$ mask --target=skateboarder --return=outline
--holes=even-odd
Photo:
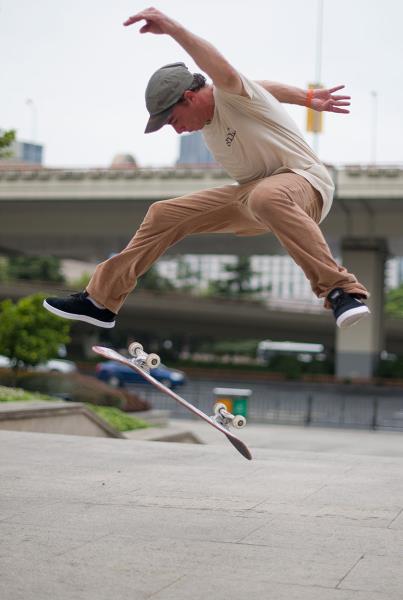
[[[236,70],[211,44],[188,31],[180,24],[154,8],[149,8],[127,19],[125,26],[145,21],[139,32],[169,35],[187,52],[202,71],[213,81],[208,85],[203,75],[190,73],[183,63],[168,64],[157,70],[150,79],[145,94],[147,108],[150,116],[144,133],[151,133],[166,125],[172,126],[178,134],[201,130],[210,151],[237,184],[197,192],[178,198],[156,202],[149,209],[140,227],[124,250],[98,266],[86,290],[66,298],[49,298],[44,301],[45,308],[61,317],[88,322],[109,329],[115,325],[115,319],[127,296],[134,289],[137,280],[169,247],[190,234],[229,232],[240,235],[254,235],[272,232],[304,272],[315,294],[325,299],[325,307],[332,309],[338,326],[349,327],[370,312],[363,301],[369,294],[352,273],[336,263],[318,225],[330,211],[334,188],[332,180],[327,170],[303,139],[295,124],[282,107],[281,102],[300,104],[334,112],[348,112],[348,97],[332,95],[340,88],[304,92],[295,88],[265,81],[253,81]]]

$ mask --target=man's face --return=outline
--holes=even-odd
[[[206,122],[205,110],[203,110],[199,103],[197,94],[190,92],[186,92],[184,100],[175,105],[167,124],[172,126],[177,133],[191,132],[199,130],[203,128]]]

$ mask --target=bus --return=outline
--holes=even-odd
[[[314,360],[323,361],[326,359],[325,347],[321,344],[311,343],[303,343],[288,341],[284,341],[262,340],[257,347],[257,358],[263,363],[269,364],[273,357],[278,356],[295,356],[299,362],[309,363]]]

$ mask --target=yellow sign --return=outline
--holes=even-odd
[[[306,127],[308,132],[319,133],[323,132],[323,113],[314,110],[310,108],[307,108],[307,114]],[[308,89],[315,89],[323,87],[319,84],[309,84]]]
[[[227,411],[230,412],[233,410],[233,402],[231,398],[217,397],[216,400],[216,402],[220,402],[224,404],[225,404]]]

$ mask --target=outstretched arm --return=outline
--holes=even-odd
[[[144,10],[128,18],[124,23],[125,27],[141,21],[145,20],[145,24],[140,28],[140,33],[166,34],[170,36],[189,54],[200,69],[208,75],[216,86],[233,93],[242,95],[243,91],[243,86],[242,81],[238,73],[213,45],[187,30],[181,25],[153,7]]]
[[[256,81],[268,91],[279,101],[283,103],[294,104],[304,106],[309,105],[313,109],[317,111],[324,111],[347,114],[350,112],[345,107],[350,106],[350,96],[338,95],[334,94],[346,86],[341,85],[330,88],[319,88],[310,90],[312,97],[308,99],[308,91],[303,89],[279,83],[268,81]]]
[[[180,24],[155,8],[150,7],[130,17],[123,23],[126,27],[141,21],[146,21],[140,29],[140,33],[166,34],[170,36],[187,52],[202,71],[207,74],[216,86],[234,94],[246,95],[241,78],[236,70],[212,44],[187,30]],[[345,86],[339,86],[329,89],[315,89],[309,102],[313,110],[346,113],[350,112],[340,107],[349,106],[350,96],[336,96],[332,94]],[[307,91],[287,85],[266,81],[259,81],[259,83],[281,102],[306,106],[308,96]]]

